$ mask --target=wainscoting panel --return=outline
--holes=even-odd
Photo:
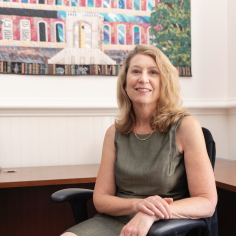
[[[62,108],[56,108],[52,109],[47,107],[45,109],[41,108],[34,109],[30,108],[22,108],[18,109],[14,108],[5,108],[0,109],[0,167],[4,168],[13,167],[47,166],[58,165],[91,164],[100,163],[101,159],[103,142],[107,128],[114,123],[115,117],[118,113],[118,108],[114,106],[112,107],[105,106],[103,107],[94,107]],[[235,143],[236,137],[236,108],[225,108],[223,105],[217,108],[204,105],[201,109],[197,103],[189,109],[191,115],[199,121],[202,127],[208,128],[211,132],[216,142],[217,158],[236,160],[236,147]]]
[[[236,108],[232,109],[231,109],[228,117],[229,133],[228,132],[229,140],[229,159],[234,160],[236,160]]]
[[[229,157],[229,144],[228,129],[229,131],[228,116],[226,112],[227,111],[215,111],[217,110],[212,111],[211,115],[208,109],[205,114],[201,114],[192,112],[193,117],[197,119],[200,122],[201,126],[207,128],[211,132],[213,137],[216,144],[216,157],[219,158],[224,159],[228,159]]]
[[[1,167],[6,167],[10,166],[10,147],[11,143],[10,136],[10,118],[8,117],[2,117],[0,121],[0,155]]]
[[[114,123],[115,116],[87,116],[89,117],[67,116],[35,117],[31,116],[21,117],[0,117],[0,167],[20,167],[39,166],[62,165],[89,164],[100,163],[102,152],[102,147],[105,134],[108,127]]]

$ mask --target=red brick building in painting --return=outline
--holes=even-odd
[[[0,21],[3,21],[0,25],[0,46],[18,46],[56,48],[70,49],[74,48],[75,54],[69,57],[72,58],[78,54],[80,49],[92,50],[99,50],[96,55],[94,61],[103,54],[103,63],[115,64],[104,55],[104,50],[131,50],[135,44],[149,44],[150,38],[149,31],[150,25],[148,21],[153,6],[159,3],[158,0],[8,0],[0,1]],[[56,63],[63,58],[64,63],[73,63],[72,59],[67,59],[62,56],[56,55],[48,63]],[[83,41],[85,41],[85,46],[81,46]],[[59,55],[65,55],[62,50]]]

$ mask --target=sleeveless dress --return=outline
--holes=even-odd
[[[176,130],[181,121],[184,116],[181,116],[177,122],[173,125],[172,125],[167,133],[162,133],[155,131],[150,138],[144,141],[138,140],[132,132],[127,135],[121,133],[117,131],[115,133],[115,141],[116,155],[117,159],[115,165],[116,196],[123,198],[138,198],[143,199],[149,196],[158,195],[162,197],[169,197],[174,199],[174,201],[187,197],[188,193],[188,187],[183,155],[179,151],[176,142]],[[135,214],[122,216],[113,216],[102,214],[97,214],[93,218],[76,225],[66,231],[67,232],[72,232],[79,236],[118,236],[123,228]],[[146,138],[149,134],[138,135],[139,138]]]

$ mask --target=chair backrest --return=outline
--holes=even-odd
[[[203,127],[202,128],[202,129],[204,136],[207,150],[208,154],[209,157],[212,165],[213,170],[214,170],[216,154],[216,149],[214,140],[210,131],[207,129]]]

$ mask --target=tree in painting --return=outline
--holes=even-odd
[[[163,1],[151,10],[155,11],[151,13],[150,21],[151,29],[150,27],[151,38],[151,43],[155,45],[167,55],[171,61],[175,66],[191,66],[191,42],[190,19],[190,0],[161,0]]]

